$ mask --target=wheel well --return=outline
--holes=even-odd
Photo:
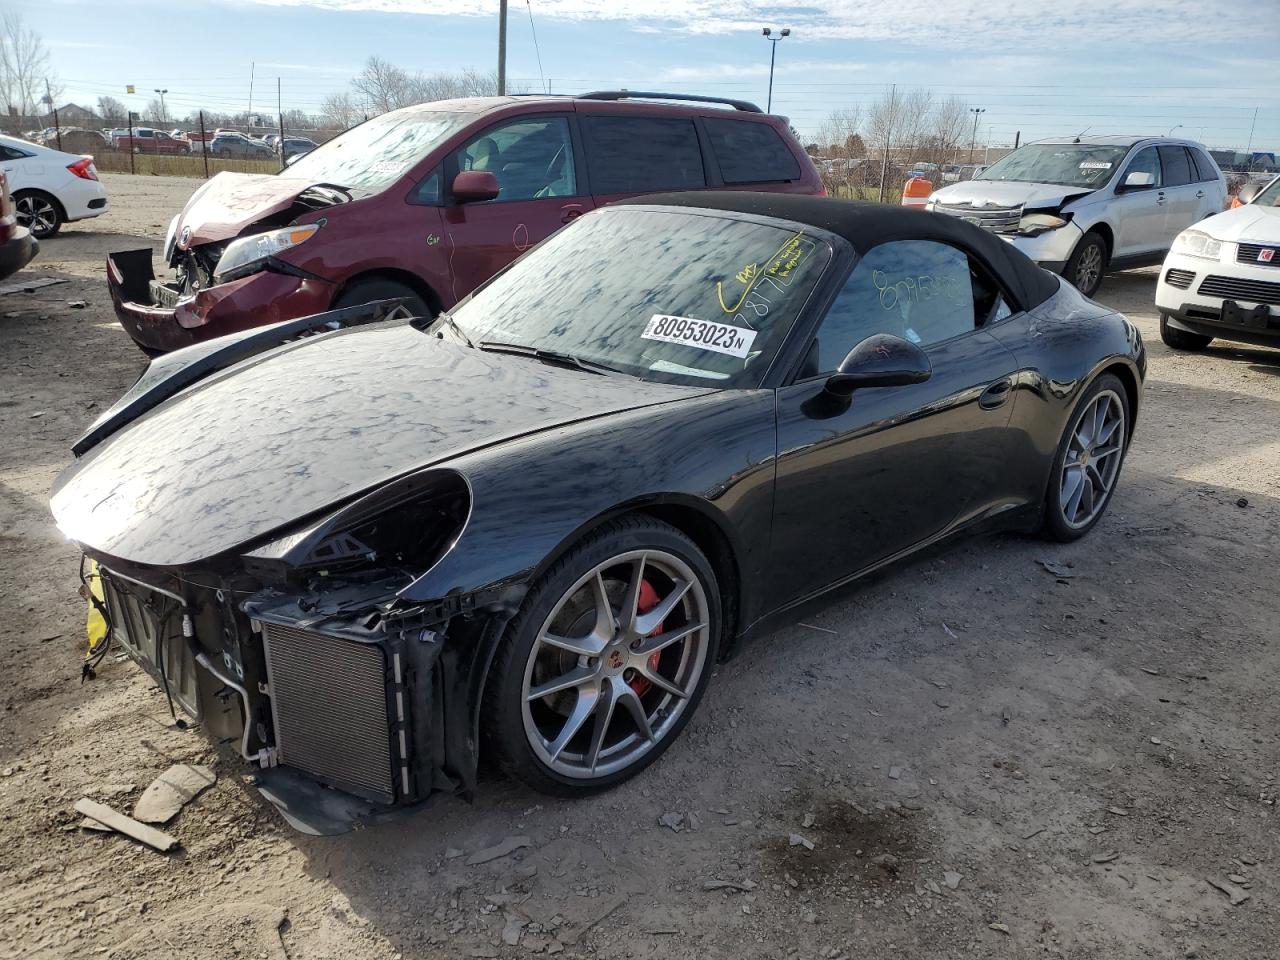
[[[408,271],[392,268],[383,268],[359,273],[349,278],[337,289],[331,303],[336,303],[353,285],[374,280],[384,280],[398,283],[410,288],[424,300],[435,315],[443,311],[442,303],[433,288],[420,277]]]
[[[1131,424],[1136,422],[1140,395],[1140,390],[1136,376],[1130,367],[1122,363],[1114,363],[1099,371],[1098,376],[1109,373],[1115,375],[1121,382],[1125,390],[1129,406]],[[1130,440],[1132,437],[1132,427],[1130,427]]]
[[[20,197],[26,195],[38,195],[47,199],[52,202],[57,209],[62,220],[66,221],[66,209],[55,195],[43,190],[35,188],[27,188],[12,192],[12,195],[15,200]]]
[[[679,504],[661,503],[641,506],[636,512],[646,514],[674,526],[691,539],[708,560],[715,573],[720,594],[723,619],[723,628],[717,659],[722,659],[731,652],[736,636],[740,613],[740,591],[741,579],[738,564],[729,540],[714,522],[695,508]]]
[[[1114,235],[1110,227],[1104,222],[1100,222],[1095,224],[1085,231],[1086,235],[1090,232],[1096,233],[1103,239],[1106,249],[1107,259],[1110,260],[1114,249]]]

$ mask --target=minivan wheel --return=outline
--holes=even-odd
[[[1104,239],[1094,231],[1084,235],[1068,260],[1064,272],[1065,278],[1087,297],[1092,297],[1100,287],[1107,260],[1107,251]]]
[[[1178,329],[1170,325],[1168,315],[1162,313],[1160,319],[1160,332],[1161,338],[1165,345],[1175,350],[1186,351],[1203,351],[1213,339],[1212,337],[1189,332]]]
[[[383,300],[404,298],[406,309],[415,317],[431,318],[436,314],[418,293],[408,286],[395,281],[383,279],[368,279],[353,283],[334,301],[333,310]]]

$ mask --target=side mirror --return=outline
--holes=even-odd
[[[1148,188],[1154,186],[1155,180],[1153,173],[1142,171],[1131,171],[1126,176],[1122,184],[1122,190],[1135,190]]]
[[[829,378],[825,387],[826,392],[837,397],[846,398],[859,388],[898,386],[919,383],[929,379],[933,370],[928,356],[919,346],[896,336],[885,334],[875,334],[858,343],[843,360],[836,373]]]
[[[495,174],[489,171],[471,171],[458,172],[452,184],[452,195],[457,202],[463,203],[493,200],[499,196],[500,184]]]
[[[1257,197],[1262,188],[1262,184],[1251,182],[1242,186],[1237,194],[1240,204],[1247,204]]]

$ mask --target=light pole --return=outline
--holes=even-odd
[[[167,88],[163,89],[157,88],[153,88],[156,93],[160,96],[160,108],[161,114],[160,121],[167,124],[168,120],[167,110],[165,106],[164,96],[169,92]]]
[[[973,128],[971,136],[971,144],[969,156],[969,163],[973,163],[976,140],[976,133],[981,114],[986,113],[986,108],[970,108],[970,112],[974,114],[974,119]]]
[[[771,113],[772,88],[777,44],[783,39],[789,36],[791,32],[789,28],[782,28],[776,37],[770,27],[762,28],[762,35],[771,41],[771,50],[768,95],[766,112]]]
[[[508,0],[500,0],[500,7],[498,47],[497,92],[499,96],[506,96],[506,41],[508,13]]]
[[[1172,127],[1171,127],[1166,136],[1172,136],[1173,131],[1180,128],[1184,126],[1182,124],[1178,124]]]

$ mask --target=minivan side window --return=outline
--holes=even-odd
[[[1164,174],[1164,186],[1173,187],[1195,182],[1196,177],[1193,175],[1188,157],[1184,148],[1178,144],[1158,147]]]
[[[975,290],[967,254],[957,248],[939,242],[910,240],[886,242],[868,251],[859,261],[821,323],[817,335],[816,369],[811,374],[832,373],[855,345],[875,333],[895,335],[925,347],[976,329],[981,322],[993,322],[1008,315],[997,290]],[[982,297],[983,316],[978,316],[978,297]]]
[[[462,148],[455,156],[458,171],[476,170],[492,172],[499,182],[500,192],[495,202],[574,196],[578,194],[572,142],[568,121],[562,117],[523,117],[488,129]]]
[[[1152,186],[1159,187],[1163,186],[1163,181],[1159,156],[1155,147],[1148,147],[1141,150],[1132,160],[1127,168],[1124,177],[1118,182],[1122,185],[1130,173],[1139,172],[1150,173],[1154,178]]]
[[[591,192],[596,195],[689,189],[707,186],[696,126],[691,119],[629,116],[586,115],[581,117]]]
[[[794,155],[773,127],[767,123],[707,117],[702,120],[726,184],[739,184],[798,180],[801,176],[800,167]]]

